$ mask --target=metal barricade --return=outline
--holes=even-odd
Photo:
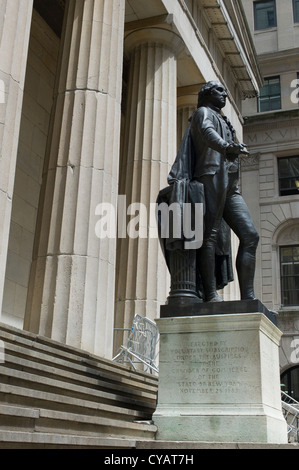
[[[158,328],[154,322],[137,314],[135,314],[133,321],[131,330],[126,344],[121,346],[121,350],[112,360],[116,362],[129,363],[135,371],[136,369],[135,363],[143,363],[145,372],[150,372],[154,371],[158,374],[158,368],[155,363],[157,355],[157,346],[159,337]]]
[[[294,440],[295,442],[299,442],[299,402],[298,402],[283,391],[281,391],[282,404],[282,408],[285,419],[287,423],[288,429],[289,440]]]

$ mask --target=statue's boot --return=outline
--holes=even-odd
[[[237,258],[236,264],[241,295],[241,300],[255,300],[254,285],[254,279],[256,262],[255,249],[253,253],[240,247]]]
[[[199,258],[199,266],[202,282],[204,294],[204,298],[205,302],[223,302],[223,299],[218,295],[217,290],[215,272],[215,243],[211,242],[206,242],[203,246],[200,251]]]

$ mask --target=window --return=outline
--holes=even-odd
[[[258,112],[263,112],[276,110],[281,109],[281,95],[280,76],[270,77],[264,80],[264,85],[260,92],[260,96],[258,99]]]
[[[295,246],[286,246],[280,248],[280,255],[281,277],[281,300],[283,306],[292,306],[299,305],[299,245]]]
[[[299,156],[292,157],[286,157],[278,159],[278,166],[279,182],[280,196],[299,195]]]
[[[269,28],[276,27],[277,25],[276,11],[276,7],[275,0],[267,0],[263,1],[258,1],[254,3],[254,12],[255,30],[261,30]]]
[[[299,0],[293,0],[293,5],[294,19],[294,23],[299,22]]]
[[[299,366],[295,366],[283,373],[281,377],[281,389],[290,396],[296,400],[299,401]]]

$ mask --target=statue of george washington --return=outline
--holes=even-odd
[[[193,217],[196,217],[196,208],[199,202],[204,205],[203,232],[202,245],[194,250],[184,248],[184,234],[177,238],[170,236],[164,239],[161,235],[161,214],[158,210],[158,224],[161,246],[171,275],[172,285],[168,302],[184,303],[191,302],[221,302],[222,300],[217,291],[233,280],[233,274],[231,254],[231,229],[236,234],[240,241],[236,264],[241,295],[241,300],[251,300],[255,298],[253,285],[254,281],[256,253],[259,238],[248,209],[238,187],[239,173],[239,155],[249,155],[245,145],[236,141],[235,131],[231,123],[221,112],[226,104],[227,92],[221,83],[215,81],[206,83],[199,92],[197,109],[192,116],[168,179],[169,187],[159,192],[158,205],[165,202],[169,205],[176,201],[182,209],[187,202],[193,206]]]

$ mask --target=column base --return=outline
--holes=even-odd
[[[283,444],[288,443],[287,432],[287,425],[282,413],[281,403],[278,349],[281,333],[269,318],[262,312],[235,314],[220,314],[162,318],[157,321],[160,332],[159,382],[158,405],[153,417],[154,423],[158,426],[157,440],[172,441],[231,442],[268,443]]]

